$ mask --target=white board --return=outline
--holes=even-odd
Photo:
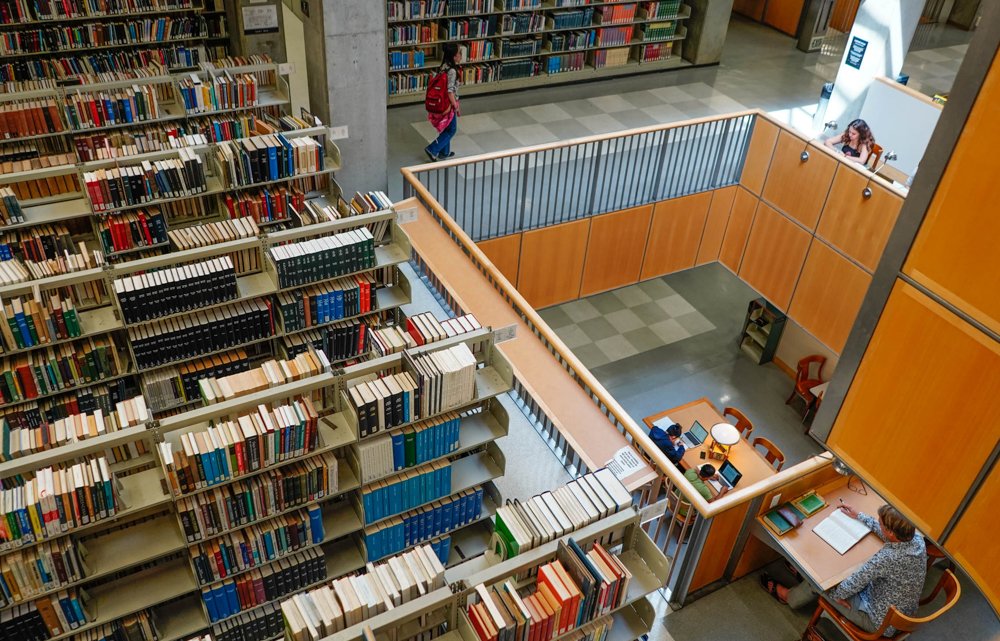
[[[860,116],[870,127],[877,143],[882,146],[884,155],[892,150],[899,157],[888,164],[911,177],[915,173],[940,115],[942,107],[926,97],[893,81],[880,76],[870,85]]]

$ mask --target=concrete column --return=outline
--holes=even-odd
[[[721,58],[726,39],[730,17],[733,10],[733,0],[685,0],[691,8],[691,18],[685,23],[689,32],[682,45],[683,49],[682,57],[696,65],[719,63]]]
[[[858,11],[835,82],[834,92],[830,100],[825,119],[839,122],[839,131],[859,115],[869,87],[874,77],[883,76],[894,79],[899,75],[924,5],[924,0],[863,0]]]

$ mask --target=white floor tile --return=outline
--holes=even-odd
[[[588,101],[606,113],[612,113],[620,111],[634,110],[634,106],[622,97],[617,95],[609,95],[590,98]]]
[[[558,139],[553,133],[540,124],[533,124],[508,128],[507,133],[513,137],[522,145],[537,145],[557,141]]]
[[[600,114],[596,115],[579,117],[577,121],[595,134],[602,134],[615,132],[624,130],[626,127],[611,116],[606,114]]]
[[[544,104],[525,107],[523,109],[526,113],[540,123],[571,119],[573,117],[555,103]]]

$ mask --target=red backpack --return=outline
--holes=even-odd
[[[443,114],[448,112],[451,107],[450,101],[448,97],[448,75],[447,70],[442,70],[431,77],[426,91],[425,102],[425,108],[427,112],[435,114]]]

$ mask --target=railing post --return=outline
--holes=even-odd
[[[523,174],[520,215],[517,229],[512,233],[520,233],[525,231],[525,218],[527,209],[528,189],[528,182],[529,172],[527,166],[522,167]],[[523,161],[529,156],[525,154],[517,157]],[[508,196],[508,202],[510,202],[510,198]]]
[[[604,140],[598,141],[597,152],[595,156],[594,164],[591,181],[591,189],[589,202],[587,212],[587,217],[595,215],[594,207],[595,208],[599,171],[601,166],[601,159],[603,158]]]
[[[673,130],[661,130],[661,137],[660,152],[655,171],[653,187],[652,191],[647,199],[654,202],[662,199],[660,193],[663,169],[667,153],[668,141],[670,134]]]

